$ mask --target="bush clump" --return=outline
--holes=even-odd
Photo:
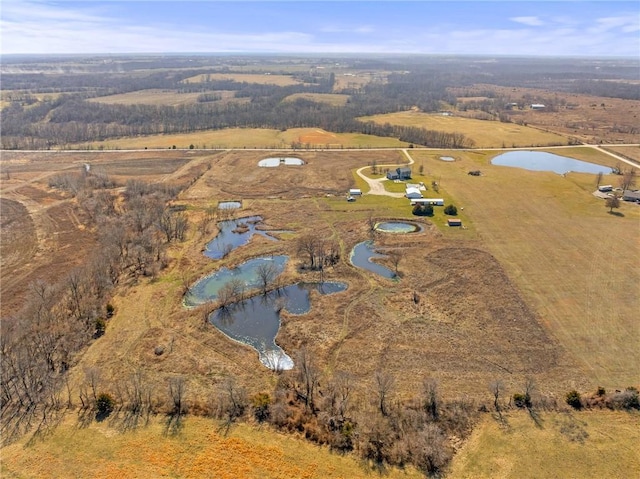
[[[97,396],[96,402],[96,418],[101,419],[108,417],[113,410],[115,406],[115,401],[111,395],[107,393],[102,393]]]
[[[419,204],[415,205],[412,211],[413,215],[420,216],[433,216],[433,214],[434,210],[432,205],[428,204]]]
[[[454,205],[452,204],[448,204],[444,209],[444,213],[447,215],[449,215],[453,216],[457,215],[457,207]]]
[[[574,389],[574,390],[568,392],[566,396],[566,403],[575,409],[581,409],[583,406],[580,394]]]

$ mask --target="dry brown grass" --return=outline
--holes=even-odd
[[[246,74],[234,73],[230,74],[222,73],[213,73],[209,74],[201,74],[182,80],[186,83],[201,83],[207,81],[207,78],[212,81],[227,80],[232,80],[236,82],[242,82],[281,86],[296,85],[301,83],[300,81],[288,75],[268,74]]]
[[[155,89],[143,90],[88,99],[90,102],[111,104],[124,105],[146,104],[151,105],[156,105],[177,106],[182,105],[195,104],[200,93],[180,93],[175,91]]]
[[[380,124],[389,123],[393,125],[409,126],[450,133],[462,133],[469,139],[474,141],[474,146],[478,148],[539,146],[552,145],[562,145],[567,143],[566,137],[513,123],[504,123],[497,121],[477,120],[475,119],[424,113],[417,111],[407,111],[359,118],[364,121],[373,121]]]
[[[541,427],[537,427],[526,412],[514,412],[507,415],[508,429],[504,429],[495,421],[488,417],[475,429],[471,437],[454,458],[448,479],[481,479],[561,477],[618,478],[627,477],[640,469],[640,457],[637,446],[640,441],[640,415],[632,413],[599,411],[582,413],[541,413]]]

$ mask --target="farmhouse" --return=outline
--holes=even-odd
[[[422,198],[422,194],[420,190],[416,187],[411,186],[413,187],[407,187],[406,190],[405,196],[410,199],[417,199]]]
[[[394,170],[390,170],[387,174],[387,179],[394,180],[402,180],[411,179],[411,169],[407,167],[399,167]]]
[[[625,201],[637,202],[640,203],[640,190],[626,190],[623,192],[622,199]]]
[[[411,205],[413,206],[417,204],[429,204],[437,206],[444,206],[444,199],[436,198],[414,198],[416,199],[411,199]]]

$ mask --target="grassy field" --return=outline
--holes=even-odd
[[[247,129],[231,129],[202,131],[189,133],[144,136],[102,141],[75,145],[79,148],[126,149],[161,148],[170,148],[174,145],[178,148],[188,148],[193,144],[195,149],[206,148],[289,148],[294,141],[304,147],[317,148],[334,147],[356,148],[363,147],[403,147],[408,145],[394,138],[379,137],[370,135],[346,133],[340,134],[327,132],[321,129],[311,128],[292,129],[284,131],[268,129]]]
[[[310,93],[296,93],[286,97],[283,101],[294,101],[298,99],[302,99],[314,102],[321,103],[325,103],[329,104],[333,106],[345,106],[350,95],[336,94]]]
[[[566,137],[513,123],[504,123],[496,121],[487,121],[410,111],[359,118],[363,121],[373,121],[380,124],[389,123],[393,125],[410,126],[451,133],[462,133],[468,138],[473,140],[476,148],[541,146],[550,145],[562,145],[567,143]]]
[[[607,145],[605,148],[610,151],[617,153],[633,160],[640,163],[640,146],[620,146],[610,145],[612,146]]]
[[[640,468],[640,454],[637,447],[640,442],[640,416],[636,413],[598,411],[583,413],[541,413],[541,426],[537,426],[526,412],[509,413],[507,417],[508,426],[505,430],[494,419],[487,417],[474,431],[471,437],[455,457],[448,479],[556,478],[620,478],[633,476]]]
[[[152,105],[175,106],[190,104],[195,104],[201,93],[197,92],[189,93],[183,93],[167,90],[152,89],[148,90],[143,90],[94,98],[89,99],[90,102],[125,105],[144,104]],[[221,97],[221,100],[227,100],[234,97],[234,92],[230,91],[216,91],[215,93]]]
[[[472,219],[482,242],[498,259],[540,316],[547,330],[580,361],[582,369],[587,372],[593,384],[615,387],[638,384],[637,366],[640,362],[639,344],[640,334],[637,325],[639,270],[634,267],[640,260],[640,251],[636,235],[640,218],[640,208],[634,204],[622,203],[618,216],[609,214],[602,201],[591,194],[595,189],[595,175],[570,173],[565,176],[490,165],[490,158],[497,153],[459,153],[460,160],[452,163],[429,159],[435,156],[417,151],[412,153],[417,162],[424,161],[429,174],[440,177],[441,186],[452,195]],[[578,148],[574,150],[563,150],[564,154],[605,164],[617,161],[592,149]],[[480,169],[483,174],[479,177],[465,175],[466,171]],[[618,180],[613,174],[602,181],[614,184]]]
[[[235,73],[231,74],[221,73],[213,73],[209,74],[201,74],[182,80],[186,83],[200,83],[208,81],[231,80],[237,82],[241,82],[280,86],[284,86],[301,84],[301,82],[291,76],[266,73],[264,74],[243,74]]]
[[[258,428],[246,425],[233,426],[226,436],[220,423],[208,419],[187,417],[179,434],[167,434],[163,418],[153,418],[149,426],[123,433],[106,423],[94,423],[87,427],[77,425],[72,416],[51,435],[28,446],[18,443],[3,449],[0,475],[4,478],[30,477],[35,479],[85,477],[110,479],[131,478],[183,477],[188,478],[282,478],[319,478],[371,478],[380,476],[353,457],[330,453],[327,448],[315,446],[304,440],[272,431],[268,427]],[[384,477],[409,479],[423,477],[415,471],[387,469]]]

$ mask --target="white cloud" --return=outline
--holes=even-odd
[[[519,23],[530,26],[542,26],[545,24],[542,20],[535,16],[522,16],[518,17],[513,17],[509,20]]]

